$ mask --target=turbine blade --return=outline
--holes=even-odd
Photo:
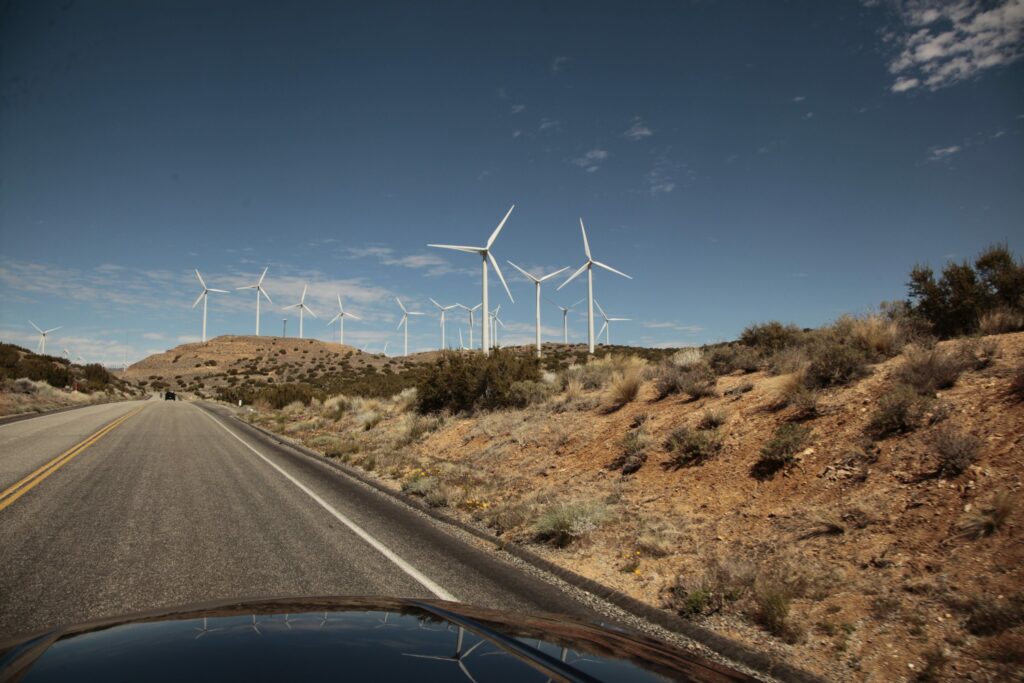
[[[228,290],[225,290],[213,288],[209,288],[206,290],[210,292],[225,293],[229,293]]]
[[[607,316],[603,309],[595,298],[594,302],[598,309],[601,315],[607,320]]]
[[[345,317],[349,317],[357,320],[361,320],[361,317],[351,313],[345,313],[343,314]]]
[[[267,266],[262,273],[257,283],[257,285],[261,285],[267,272],[269,268],[269,266]]]
[[[604,332],[608,325],[609,324],[606,320],[596,335],[596,337],[600,337],[600,335]]]
[[[198,270],[199,269],[195,269],[195,273],[198,280],[203,288],[205,289],[207,288],[205,283]]]
[[[314,318],[319,319],[319,318],[311,308],[303,304],[303,306],[304,310],[314,317]]]
[[[569,307],[570,309],[582,303],[586,300],[585,296],[584,298],[582,298],[573,304]]]
[[[529,279],[534,282],[541,281],[514,263],[507,260],[507,263]]]
[[[332,325],[335,321],[339,320],[342,316],[342,314],[338,313],[327,323],[327,327],[328,326]]]
[[[406,314],[408,315],[425,315],[425,313],[419,312],[413,312],[411,311]]]
[[[537,281],[542,282],[552,278],[569,269],[569,267],[563,267],[563,268],[542,277]]]
[[[481,253],[487,250],[485,249],[487,248],[454,245],[434,244],[428,244],[427,246],[429,247],[446,249],[472,253]]]
[[[395,299],[398,304],[403,312],[403,313],[407,313],[407,311],[401,301],[398,297],[395,297]]]
[[[630,321],[632,320],[628,318],[618,317],[612,317],[607,319],[610,321]]]
[[[593,261],[594,265],[596,265],[609,271],[615,273],[628,279],[633,279],[632,277],[601,262],[597,261]]]
[[[587,269],[590,264],[589,259],[588,262],[584,264],[575,272],[564,282],[560,286],[556,288],[556,291],[560,290],[570,282],[577,277]]]
[[[261,287],[259,287],[259,292],[262,293],[269,303],[273,303],[268,293]]]
[[[35,323],[30,320],[28,321],[30,325],[38,332],[41,334],[43,333],[43,329],[42,331]]]
[[[503,285],[509,297],[510,301],[514,302],[514,298],[511,294],[510,290],[502,274],[497,261],[491,252],[487,251],[488,258],[493,266],[495,271]]]
[[[486,244],[486,248],[489,249],[492,245],[515,207],[514,203],[508,211],[502,220],[498,225],[488,240]]]
[[[433,298],[429,298],[429,301],[439,309],[445,310],[444,309],[444,307],[437,303]]]
[[[191,308],[194,309],[198,304],[207,294],[207,290],[205,290],[199,294],[197,298],[194,302]]]
[[[467,310],[474,311],[475,311],[482,307],[482,303],[478,304]]]
[[[398,324],[396,327],[396,330],[401,328],[402,324],[407,320],[407,315],[403,315]]]
[[[582,218],[580,218],[580,223],[583,239],[585,251],[585,254],[588,259],[592,258],[588,240]]]
[[[343,312],[344,311],[342,301],[340,295],[341,294],[336,292],[339,309],[339,311]]]
[[[309,286],[304,284],[304,288],[302,294],[300,298],[300,303],[304,303],[304,300]]]
[[[299,308],[302,304],[294,304],[292,305],[285,306],[280,310],[287,310],[295,308]]]
[[[248,286],[244,286],[236,288],[235,287],[236,291],[241,290],[252,289],[254,289],[258,288],[258,285],[250,285]]]
[[[56,331],[63,328],[61,327],[63,326],[59,326],[45,331],[45,334],[49,334]]]

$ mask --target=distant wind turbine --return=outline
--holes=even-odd
[[[383,352],[382,352],[384,356],[387,356],[387,351],[389,343],[389,341],[386,341],[383,348]]]
[[[226,290],[209,288],[205,283],[198,270],[195,268],[195,273],[198,280],[202,287],[202,290],[192,306],[193,310],[199,302],[203,301],[202,339],[203,344],[206,342],[207,318],[207,301],[209,292],[226,293],[230,293]]]
[[[585,300],[585,298],[579,300],[568,307],[557,304],[549,299],[548,301],[558,308],[563,313],[563,344],[568,346],[568,333],[567,318],[570,310]]]
[[[461,304],[455,304],[467,311],[469,316],[469,344],[468,348],[472,349],[474,345],[473,338],[474,326],[475,328],[474,316],[476,311],[481,308],[482,304],[478,304],[471,308]]]
[[[446,333],[445,324],[447,311],[456,308],[458,304],[443,306],[430,297],[430,302],[438,308],[440,312],[441,345],[441,349],[447,348],[446,337]]]
[[[262,288],[262,283],[269,267],[266,267],[256,283],[252,285],[236,288],[237,290],[252,289],[256,290],[256,336],[260,336],[260,297],[261,293],[266,298],[269,303],[273,303],[266,290]]]
[[[357,316],[344,310],[340,295],[338,292],[337,296],[339,311],[336,315],[328,324],[328,326],[337,321],[339,322],[339,343],[344,346],[344,322],[346,317],[352,318],[356,320],[362,320]]]
[[[395,299],[403,312],[402,317],[396,329],[402,328],[404,324],[404,351],[403,355],[408,356],[408,317],[411,315],[425,315],[421,312],[413,312],[406,309],[399,298],[395,296]]]
[[[70,355],[69,349],[65,348],[63,350],[63,356],[65,359],[69,359]]]
[[[589,353],[593,354],[595,350],[594,317],[593,278],[593,265],[599,267],[629,279],[633,279],[628,275],[592,258],[582,218],[580,218],[580,223],[583,239],[585,254],[587,259],[585,263],[558,287],[556,291],[562,288],[583,272],[587,271],[588,293],[587,297],[588,305],[588,337]]]
[[[43,331],[37,326],[30,319],[29,321],[30,325],[41,335],[37,347],[37,352],[42,355],[45,355],[46,338],[49,334],[63,328],[60,326]]]
[[[301,297],[299,303],[284,307],[284,310],[295,308],[299,309],[299,339],[303,339],[303,316],[304,312],[308,312],[315,318],[319,318],[312,309],[307,306],[304,302],[308,288],[308,285],[304,285]]]
[[[459,329],[459,338],[460,350],[467,350],[467,348],[464,343],[463,338],[461,327]]]
[[[539,278],[531,274],[509,260],[508,263],[525,276],[535,284],[536,304],[536,331],[535,335],[536,349],[537,356],[541,358],[541,350],[542,346],[541,337],[541,283],[554,277],[568,269],[569,268],[565,267]]]
[[[602,332],[606,332],[606,337],[605,344],[610,346],[610,334],[611,322],[625,321],[629,321],[632,319],[619,317],[609,317],[601,307],[599,303],[595,300],[595,304],[604,320],[604,324],[597,334],[598,338]]]
[[[490,250],[497,237],[516,205],[512,206],[493,232],[484,247],[480,247],[434,244],[428,244],[429,247],[440,248],[479,254],[482,259],[482,307],[485,312],[489,311],[488,304],[488,260],[495,270],[511,301],[514,300],[501,272],[497,261]],[[482,322],[482,347],[486,356],[490,351],[490,344],[489,331],[486,318]]]
[[[500,304],[491,312],[490,319],[490,325],[492,328],[492,340],[493,348],[497,349],[499,345],[498,340],[498,326],[500,325],[501,329],[505,327],[499,316],[501,306]]]

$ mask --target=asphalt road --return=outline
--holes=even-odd
[[[53,626],[139,610],[220,599],[278,596],[344,595],[448,598],[479,606],[511,610],[551,611],[593,618],[597,615],[567,594],[483,550],[467,544],[407,507],[350,479],[321,462],[282,447],[243,424],[188,403],[153,400],[97,406],[0,425],[0,639]]]

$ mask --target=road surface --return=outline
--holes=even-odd
[[[346,595],[449,598],[476,605],[507,610],[551,611],[593,618],[597,615],[564,592],[455,537],[409,508],[352,480],[323,463],[280,446],[229,416],[209,412],[192,403],[154,400],[91,407],[0,425],[0,639],[65,623],[208,600],[274,596]]]

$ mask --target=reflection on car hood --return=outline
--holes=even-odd
[[[449,681],[657,681],[670,680],[722,682],[755,680],[750,677],[680,651],[652,639],[567,618],[505,613],[446,602],[375,598],[309,598],[211,604],[105,620],[56,630],[0,646],[0,681],[129,680],[165,681],[244,680]]]

